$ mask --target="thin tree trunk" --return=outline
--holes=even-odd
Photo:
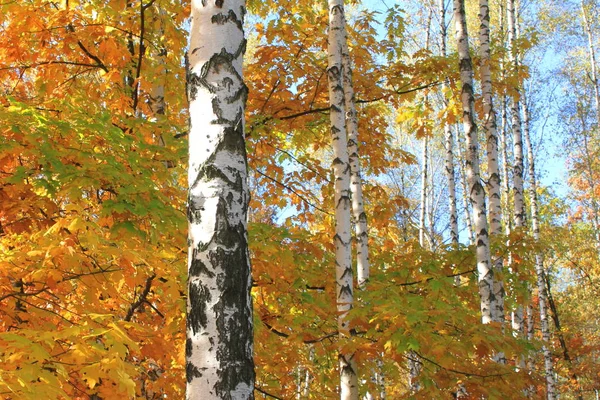
[[[357,244],[357,280],[359,288],[363,288],[369,278],[370,268],[368,241],[368,229],[367,216],[364,210],[363,194],[362,187],[362,179],[358,149],[358,116],[356,108],[353,79],[352,76],[352,66],[348,43],[347,30],[344,17],[344,33],[342,53],[344,94],[346,110],[346,126],[348,137],[348,147],[350,170],[350,186],[352,202],[352,210],[354,218],[355,228],[355,233]]]
[[[556,331],[555,331],[560,343],[563,355],[563,358],[567,364],[569,371],[573,370],[572,360],[569,353],[565,338],[563,333],[557,308],[553,298],[550,280],[546,274],[543,275],[545,284],[549,307],[552,313],[552,317]],[[571,377],[576,384],[576,388],[575,395],[578,400],[584,400],[581,386],[578,375],[571,371]]]
[[[190,32],[190,48],[188,53],[187,90],[190,111],[189,156],[189,194],[188,201],[189,245],[186,358],[187,385],[186,398],[190,400],[214,400],[227,398],[254,399],[253,337],[250,263],[247,244],[247,211],[248,207],[247,164],[244,139],[244,112],[247,90],[242,77],[242,64],[246,43],[243,30],[245,1],[232,0],[225,2],[193,2]]]
[[[468,234],[469,244],[472,245],[475,243],[475,231],[469,209],[468,193],[469,193],[466,170],[464,161],[465,157],[460,137],[459,129],[457,125],[457,146],[459,154],[459,161],[460,169],[459,169],[461,177],[460,181],[462,190],[462,199],[466,226]]]
[[[526,215],[523,191],[523,176],[524,162],[523,157],[522,128],[520,109],[520,85],[518,84],[514,89],[515,93],[512,100],[511,107],[513,138],[514,159],[513,174],[513,215],[515,228],[524,228]],[[510,60],[514,68],[518,73],[519,67],[519,61],[516,47],[517,31],[516,9],[515,0],[508,0],[507,12],[508,14],[508,26],[509,52]],[[512,328],[521,334],[525,334],[524,315],[524,310],[522,305],[517,305],[515,310],[512,314]],[[523,357],[519,363],[521,368],[525,367]]]
[[[350,331],[348,313],[352,309],[353,299],[353,282],[351,240],[351,216],[350,171],[347,136],[345,122],[346,113],[343,76],[343,49],[345,25],[343,0],[328,0],[329,16],[328,74],[330,105],[330,116],[333,152],[334,156],[333,165],[335,180],[335,234],[334,238],[336,262],[336,291],[338,318],[338,328],[340,340],[350,340]],[[340,392],[342,400],[358,400],[358,382],[354,355],[340,352],[338,356],[340,365]]]
[[[424,137],[422,143],[422,159],[421,182],[421,193],[419,227],[419,242],[422,247],[424,247],[425,243],[426,228],[425,225],[427,210],[428,174],[428,137]]]
[[[476,252],[482,322],[486,324],[492,321],[493,297],[493,270],[491,266],[487,219],[486,214],[485,192],[480,179],[477,128],[474,119],[473,69],[469,52],[468,37],[464,0],[454,0],[454,10],[457,46],[459,55],[460,74],[462,85],[461,98],[463,114],[463,122],[467,147],[467,171],[471,202],[475,219],[476,239]]]
[[[516,228],[522,228],[525,224],[525,207],[523,191],[523,179],[524,161],[522,135],[522,128],[520,109],[520,84],[514,88],[515,92],[511,106],[513,137],[514,158],[513,177],[514,213],[514,223]],[[516,32],[517,26],[515,4],[515,0],[508,0],[508,31],[510,55],[510,59],[516,72],[520,70],[516,46]]]
[[[491,236],[501,235],[501,218],[502,214],[500,193],[501,185],[498,162],[498,144],[496,114],[494,109],[490,63],[491,63],[490,50],[490,23],[489,6],[487,0],[479,0],[479,10],[480,29],[479,34],[480,76],[483,98],[484,124],[484,131],[487,141],[487,160],[489,177],[488,181],[489,203],[489,223]],[[503,268],[503,260],[502,256],[497,256],[494,263],[494,284],[493,295],[495,307],[492,311],[492,321],[504,322],[504,285],[500,278]]]
[[[542,337],[542,351],[544,359],[545,372],[547,396],[547,400],[553,400],[557,398],[556,386],[554,375],[553,360],[550,348],[550,332],[548,323],[547,308],[547,296],[544,278],[545,273],[543,263],[543,257],[541,253],[535,255],[535,264],[538,294],[538,304]],[[539,213],[537,194],[537,182],[535,172],[535,160],[529,132],[529,114],[525,97],[523,101],[524,131],[524,138],[527,150],[529,183],[533,236],[536,241],[540,241]]]
[[[600,129],[600,90],[597,72],[595,50],[593,42],[593,37],[590,24],[587,15],[585,8],[584,0],[581,1],[582,18],[584,27],[588,40],[588,50],[590,59],[591,71],[591,79],[594,87],[595,103],[597,123],[598,129]]]
[[[508,156],[508,143],[507,126],[508,122],[507,113],[507,97],[505,91],[501,98],[501,119],[500,140],[502,157],[503,161],[501,170],[502,174],[501,181],[502,189],[504,194],[503,199],[503,207],[505,211],[502,215],[504,226],[504,231],[507,236],[511,232],[511,220],[509,207],[510,201],[510,180],[508,167],[510,163],[510,160]],[[500,37],[503,43],[505,40],[505,24],[506,14],[504,5],[505,5],[504,1],[500,1],[499,7],[500,19]],[[506,61],[503,56],[500,61],[500,66],[503,82],[506,78]]]

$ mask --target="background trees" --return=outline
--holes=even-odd
[[[408,356],[421,365],[415,397],[446,398],[459,390],[473,397],[547,396],[542,347],[555,366],[557,392],[564,398],[590,398],[598,388],[596,295],[598,279],[597,175],[598,127],[593,55],[600,35],[595,2],[516,3],[514,44],[517,66],[508,60],[504,1],[490,1],[490,69],[493,100],[499,115],[500,156],[502,216],[514,213],[514,131],[510,106],[517,99],[527,106],[531,149],[523,168],[536,167],[525,186],[523,207],[537,199],[539,237],[527,227],[491,237],[491,260],[507,260],[501,276],[506,291],[505,311],[531,303],[533,315],[540,315],[546,287],[550,326],[544,339],[536,316],[532,338],[515,337],[498,322],[482,326],[474,250],[469,223],[477,207],[459,200],[472,194],[464,176],[465,162],[457,47],[437,40],[454,20],[440,17],[448,2],[346,3],[348,51],[352,62],[365,213],[369,220],[370,276],[355,293],[354,308],[346,314],[350,329],[346,338],[339,338],[334,249],[334,183],[327,83],[327,45],[328,9],[325,4],[282,0],[274,2],[248,1],[246,75],[249,94],[246,113],[249,198],[248,244],[251,258],[257,398],[326,398],[339,396],[338,353],[355,355],[359,394],[401,399],[410,395]],[[0,396],[7,399],[48,398],[183,398],[185,388],[184,328],[186,295],[186,139],[192,139],[185,95],[185,52],[190,4],[164,0],[51,2],[2,3],[0,82],[2,86],[0,171]],[[425,241],[419,245],[421,139],[428,141]],[[486,116],[480,82],[474,81],[474,119],[481,126]],[[467,1],[465,13],[468,30],[478,32],[478,5]],[[493,169],[484,161],[481,168],[481,186],[490,181]],[[486,160],[486,137],[477,136],[479,160]],[[448,149],[452,151],[455,171],[442,172]],[[452,205],[447,175],[455,178],[457,203]],[[472,51],[474,77],[480,77],[479,57]],[[457,242],[451,232],[454,207],[457,215]],[[506,365],[491,361],[498,352],[505,354]],[[523,220],[533,222],[534,213],[526,208]],[[531,360],[531,368],[521,368],[522,357]],[[551,185],[568,175],[568,185]],[[558,150],[565,158],[550,162]]]

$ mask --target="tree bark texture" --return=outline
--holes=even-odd
[[[421,182],[420,210],[419,225],[419,242],[422,247],[425,245],[426,228],[425,223],[427,211],[428,178],[428,137],[424,137],[422,143],[422,151]]]
[[[459,171],[460,173],[460,179],[462,191],[462,200],[465,220],[467,232],[468,233],[469,245],[473,245],[475,242],[475,237],[473,224],[470,209],[469,211],[468,187],[466,167],[464,162],[459,161],[460,167]],[[463,149],[463,144],[460,139],[460,135],[458,127],[457,128],[456,136],[457,140],[457,147],[459,155],[459,160],[465,160],[465,155]]]
[[[480,27],[479,36],[480,76],[483,98],[484,125],[483,125],[487,143],[488,184],[489,202],[489,216],[490,236],[501,235],[501,199],[500,195],[501,185],[498,158],[498,145],[496,113],[493,104],[493,97],[491,71],[490,64],[491,60],[490,53],[490,22],[489,5],[487,0],[479,0],[479,15]],[[494,291],[495,307],[492,311],[492,321],[504,322],[504,286],[502,281],[498,278],[501,274],[503,267],[503,257],[496,257],[494,264]]]
[[[348,138],[348,147],[350,171],[350,185],[352,204],[352,208],[357,246],[356,260],[357,266],[357,281],[360,288],[364,287],[365,283],[369,279],[370,267],[368,241],[368,231],[367,216],[364,210],[362,182],[358,144],[358,116],[356,108],[353,79],[352,76],[352,66],[348,43],[348,38],[345,17],[344,18],[342,52],[344,97],[346,109],[346,126]]]
[[[597,124],[598,129],[600,129],[600,89],[598,80],[597,71],[595,51],[592,30],[588,18],[587,11],[583,0],[581,2],[582,17],[584,28],[588,41],[588,51],[590,59],[591,78],[594,88],[595,103]]]
[[[351,178],[348,149],[348,142],[345,121],[346,110],[344,89],[343,52],[345,33],[345,22],[343,0],[328,0],[329,14],[328,63],[327,73],[328,77],[330,102],[330,118],[333,153],[333,162],[335,202],[335,233],[334,237],[336,266],[336,293],[338,317],[338,329],[341,340],[350,340],[350,331],[348,313],[351,309],[353,304],[353,283],[351,237],[351,203],[350,182]],[[358,381],[356,371],[356,364],[352,354],[344,354],[340,352],[338,356],[340,369],[340,392],[342,400],[358,400]]]
[[[464,0],[454,0],[454,13],[457,45],[459,56],[460,75],[462,84],[461,99],[463,115],[463,123],[467,147],[466,162],[471,204],[472,204],[475,223],[476,239],[476,252],[481,314],[483,323],[486,324],[492,321],[493,297],[493,271],[491,267],[488,228],[486,215],[485,192],[480,178],[477,129],[474,118],[473,68],[469,52],[468,37]]]
[[[515,92],[511,105],[513,139],[514,157],[513,176],[514,224],[516,228],[524,227],[526,215],[523,189],[524,157],[522,135],[522,125],[520,109],[520,89],[518,85],[514,88]],[[508,32],[510,61],[511,61],[516,72],[519,70],[519,63],[516,46],[516,32],[517,26],[515,4],[515,0],[508,0],[507,13],[508,11]]]
[[[444,122],[445,163],[445,173],[448,184],[448,197],[450,225],[450,232],[451,242],[454,247],[458,246],[459,241],[458,226],[458,219],[456,199],[455,168],[454,170],[454,139],[451,127],[448,122]],[[440,0],[439,4],[440,10],[440,24],[441,46],[441,53],[442,57],[447,57],[447,36],[446,13],[446,0]],[[448,102],[444,96],[444,105],[447,106]],[[444,87],[448,88],[448,82],[444,82]],[[457,277],[459,282],[461,277]]]
[[[253,335],[250,267],[247,243],[247,214],[248,204],[247,163],[244,139],[244,113],[247,91],[242,75],[242,63],[246,45],[243,29],[246,2],[231,0],[193,0],[191,6],[190,48],[188,52],[187,91],[190,112],[188,197],[189,245],[186,354],[187,400],[254,399]]]
[[[535,257],[536,280],[538,292],[538,304],[542,337],[542,350],[544,361],[547,396],[547,400],[553,400],[557,398],[556,384],[554,374],[553,358],[550,347],[551,341],[548,319],[547,306],[548,302],[545,281],[545,271],[542,254],[538,253]],[[535,159],[529,131],[529,114],[525,97],[523,103],[524,129],[524,138],[527,151],[528,165],[529,191],[531,206],[531,216],[533,236],[536,241],[540,240],[539,214],[537,194],[537,182],[535,172]]]

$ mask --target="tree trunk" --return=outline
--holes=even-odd
[[[340,340],[350,340],[350,333],[348,315],[353,303],[353,281],[351,249],[351,216],[350,171],[347,136],[345,122],[345,101],[343,79],[343,49],[345,25],[343,0],[328,0],[329,10],[328,73],[330,104],[330,117],[333,152],[333,167],[335,179],[335,234],[334,238],[336,262],[336,291],[338,318],[338,328]],[[358,400],[358,381],[356,371],[356,364],[351,353],[338,354],[340,366],[340,391],[342,400]]]
[[[514,218],[514,223],[516,228],[522,228],[525,224],[525,207],[523,191],[523,179],[524,161],[521,125],[520,102],[520,89],[518,84],[514,89],[515,93],[511,105],[513,136],[514,160],[513,174]],[[508,0],[508,23],[509,55],[515,71],[519,71],[519,63],[517,55],[516,42],[516,29],[517,23],[516,19],[515,0]]]
[[[585,7],[584,1],[582,0],[581,5],[583,26],[587,36],[588,42],[588,50],[590,61],[591,79],[594,89],[594,94],[596,113],[597,129],[600,133],[600,90],[597,73],[595,51],[592,32]],[[599,208],[595,192],[595,181],[592,173],[592,169],[588,167],[590,176],[589,183],[590,181],[592,210],[593,214],[592,219],[594,226],[596,242],[596,245],[600,253],[600,223]],[[586,155],[588,158],[588,166],[589,164],[589,148],[587,142],[587,136],[584,132],[585,147]]]
[[[427,210],[428,172],[428,137],[424,137],[422,143],[422,159],[421,182],[421,196],[420,207],[419,230],[419,243],[423,248],[425,244],[426,227],[425,225]]]
[[[488,180],[489,204],[489,215],[490,235],[496,236],[501,234],[501,218],[502,214],[500,192],[501,185],[498,162],[498,144],[496,114],[494,109],[490,63],[491,63],[490,50],[490,23],[489,6],[487,0],[479,0],[479,9],[480,30],[479,35],[480,45],[479,49],[480,61],[480,76],[483,98],[484,124],[484,131],[487,141],[487,158],[489,179]],[[501,274],[503,269],[503,260],[502,256],[497,256],[494,263],[494,289],[495,308],[492,312],[492,321],[504,322],[504,286],[502,281],[498,278]]]
[[[583,0],[581,2],[582,18],[585,32],[587,36],[588,42],[588,50],[590,59],[591,73],[591,78],[594,88],[595,101],[597,124],[598,129],[600,129],[600,90],[597,73],[595,50],[593,42],[593,37],[590,24],[587,15],[584,2]]]
[[[546,286],[546,290],[549,307],[552,313],[552,317],[556,330],[556,334],[559,340],[563,354],[563,358],[567,364],[569,371],[570,371],[572,380],[576,383],[575,397],[579,400],[584,400],[581,386],[578,375],[572,371],[573,369],[572,361],[563,333],[557,308],[553,299],[550,279],[544,274],[544,282]]]
[[[445,172],[448,183],[448,196],[450,220],[450,236],[453,247],[457,247],[459,242],[458,225],[458,220],[456,198],[454,159],[454,139],[450,124],[445,120],[444,125],[445,159]],[[442,57],[447,57],[447,36],[446,13],[446,0],[440,0],[439,4],[440,8],[440,24],[441,46],[441,53]],[[443,97],[444,106],[448,107],[448,101]],[[448,88],[448,83],[446,80],[443,87]]]
[[[468,192],[469,194],[467,179],[467,175],[464,161],[465,157],[463,149],[458,126],[457,127],[456,137],[457,139],[457,146],[459,154],[460,175],[460,179],[462,191],[462,199],[466,225],[468,236],[470,246],[471,245],[475,244],[474,231],[471,215],[469,209]]]
[[[368,241],[368,229],[367,218],[364,208],[362,185],[362,179],[358,149],[358,116],[355,101],[354,87],[352,75],[352,66],[348,44],[347,29],[344,19],[342,51],[343,73],[344,97],[346,109],[346,126],[348,137],[348,147],[350,170],[350,186],[352,202],[352,210],[354,218],[356,239],[357,243],[357,280],[359,288],[363,288],[369,278],[370,268]]]
[[[492,321],[493,297],[493,271],[491,267],[488,228],[486,217],[485,192],[480,178],[477,128],[474,118],[473,70],[469,52],[468,37],[464,0],[454,0],[454,11],[457,45],[459,56],[460,75],[462,84],[461,99],[463,114],[463,122],[467,147],[467,171],[471,202],[475,221],[476,239],[476,252],[482,322],[486,324]]]
[[[544,278],[545,273],[543,263],[543,257],[541,253],[535,255],[535,267],[537,280],[538,298],[538,304],[542,337],[542,351],[544,359],[545,372],[547,395],[547,400],[553,400],[557,398],[556,387],[553,368],[553,360],[550,348],[551,341],[547,312],[547,296]],[[533,236],[536,241],[540,241],[539,214],[537,196],[537,182],[535,174],[535,161],[532,144],[529,133],[529,114],[526,101],[524,97],[523,105],[524,127],[524,138],[527,150],[530,200],[531,204],[531,213]]]
[[[190,112],[189,155],[189,190],[188,201],[189,243],[186,358],[187,400],[254,399],[254,382],[251,277],[247,241],[247,210],[248,206],[247,165],[244,138],[244,112],[247,90],[242,77],[242,64],[246,43],[243,30],[245,2],[239,0],[209,2],[192,1],[192,15],[190,31],[190,48],[188,54],[187,91]]]

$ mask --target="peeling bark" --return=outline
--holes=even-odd
[[[242,61],[246,43],[242,27],[245,10],[245,1],[218,1],[194,0],[192,4],[192,15],[188,56],[187,89],[190,110],[188,219],[189,225],[188,304],[186,355],[187,400],[253,399],[254,380],[251,281],[247,241],[247,213],[248,205],[247,164],[244,139],[244,110],[247,92],[242,76]]]

